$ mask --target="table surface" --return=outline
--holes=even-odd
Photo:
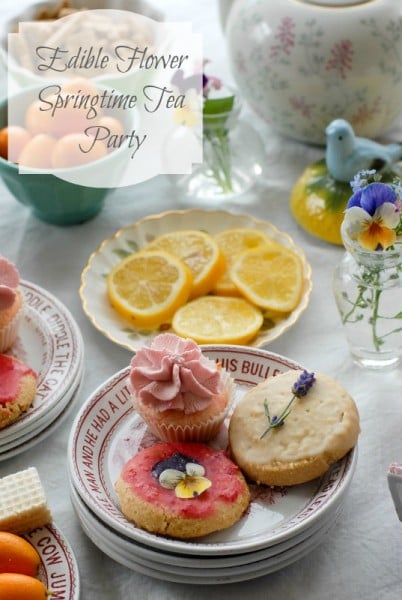
[[[295,224],[289,210],[289,194],[294,183],[306,165],[323,156],[323,149],[284,139],[248,113],[250,121],[257,125],[264,142],[266,173],[260,185],[246,196],[222,203],[218,207],[270,221],[281,230],[288,232],[303,249],[312,267],[313,289],[309,305],[297,323],[269,346],[270,350],[294,359],[312,370],[324,372],[340,381],[356,400],[362,418],[357,469],[341,515],[319,548],[285,569],[255,580],[220,586],[192,586],[161,581],[141,575],[114,562],[93,545],[81,529],[69,499],[66,463],[67,442],[73,415],[52,435],[29,451],[0,463],[0,477],[33,465],[39,471],[55,521],[72,546],[80,569],[83,600],[127,599],[152,600],[170,599],[187,600],[260,599],[268,597],[277,599],[335,599],[396,600],[402,597],[402,524],[398,521],[387,486],[386,473],[389,463],[402,458],[402,420],[400,370],[382,373],[362,370],[352,363],[332,295],[332,271],[344,252],[342,248],[324,243],[308,235]],[[78,292],[81,272],[89,256],[103,240],[120,228],[147,215],[169,209],[187,208],[190,204],[178,196],[166,177],[160,176],[150,181],[127,188],[118,189],[107,199],[105,208],[97,218],[80,226],[56,227],[36,220],[29,211],[15,200],[0,181],[0,252],[18,265],[22,277],[47,289],[61,300],[74,315],[85,340],[86,372],[80,399],[81,404],[98,385],[129,363],[131,353],[115,345],[94,328],[83,312]],[[164,10],[166,20],[192,20],[195,30],[203,34],[204,52],[211,61],[215,72],[231,81],[216,1],[159,0],[152,3]],[[26,3],[22,1],[1,0],[0,18],[4,19]]]

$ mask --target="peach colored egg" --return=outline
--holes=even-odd
[[[90,80],[83,77],[76,77],[66,82],[61,85],[61,92],[64,93],[85,95],[89,95],[94,96],[100,93],[99,90],[94,83]]]
[[[101,112],[99,108],[91,109],[91,105],[90,101],[77,102],[74,94],[63,92],[59,92],[61,93],[48,95],[31,103],[26,111],[25,120],[26,127],[31,134],[44,133],[58,137],[71,133],[83,133],[86,128],[96,123],[98,117]]]
[[[54,134],[59,137],[72,133],[84,133],[86,128],[96,124],[103,111],[100,107],[101,101],[95,102],[95,98],[100,95],[100,90],[89,80],[83,77],[78,77],[62,84],[59,96],[59,102],[61,99],[66,106],[55,113]],[[55,102],[56,98],[51,95],[47,100]]]
[[[7,160],[8,156],[8,127],[5,127],[0,130],[0,156],[5,159]]]
[[[28,142],[31,138],[30,133],[24,128],[20,126],[15,125],[11,125],[6,128],[7,132],[8,142],[8,159],[12,162],[18,162],[19,157],[23,149]]]
[[[107,148],[105,143],[100,140],[93,143],[93,138],[82,133],[73,133],[61,137],[57,142],[53,150],[52,157],[52,164],[54,168],[67,168],[81,165],[89,163],[104,157],[107,153]]]
[[[27,142],[19,156],[19,164],[27,167],[36,168],[52,168],[51,157],[54,148],[57,140],[50,135],[41,133],[34,136]]]
[[[41,100],[38,99],[31,103],[28,107],[25,114],[25,126],[31,135],[44,134],[53,135],[54,131],[54,120],[51,115],[50,111],[42,110],[44,106]]]
[[[46,102],[52,102],[54,106],[57,101],[62,101],[64,104],[63,108],[60,108],[55,111],[52,120],[52,133],[57,137],[61,137],[68,134],[75,133],[83,133],[88,126],[92,125],[96,120],[88,118],[88,107],[82,106],[82,107],[74,105],[74,98],[70,102],[69,94],[61,93],[58,95],[51,95],[46,98]]]
[[[125,134],[123,125],[120,120],[114,117],[105,115],[101,117],[97,120],[96,126],[106,127],[109,131],[110,135],[115,135],[119,136]]]

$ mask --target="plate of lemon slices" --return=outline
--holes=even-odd
[[[302,249],[295,244],[289,235],[280,231],[270,223],[249,216],[223,211],[191,209],[178,211],[171,211],[149,216],[116,232],[111,238],[106,239],[90,257],[81,277],[80,295],[84,311],[95,327],[116,344],[133,351],[148,343],[161,331],[173,331],[183,337],[190,337],[200,344],[239,344],[260,347],[275,339],[296,322],[307,306],[312,286],[311,269]]]

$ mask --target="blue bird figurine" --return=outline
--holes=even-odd
[[[385,145],[375,142],[369,139],[357,137],[350,123],[343,119],[335,119],[327,126],[326,131],[327,142],[326,151],[326,160],[327,168],[330,174],[335,180],[349,183],[360,170],[367,170],[374,169],[378,172],[385,171],[391,169],[392,165],[402,159],[402,144],[397,143],[393,143]]]

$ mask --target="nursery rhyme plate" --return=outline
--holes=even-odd
[[[124,464],[143,448],[152,445],[157,441],[133,407],[127,384],[129,370],[128,366],[101,385],[83,405],[72,426],[68,451],[70,476],[74,487],[87,506],[107,525],[137,542],[169,552],[200,555],[229,554],[254,551],[278,543],[296,535],[324,518],[337,507],[351,481],[356,460],[356,452],[352,451],[340,461],[332,465],[322,478],[304,484],[285,488],[272,488],[267,486],[251,485],[252,501],[246,514],[231,528],[202,538],[200,542],[172,540],[146,532],[127,520],[121,512],[114,486]],[[236,403],[249,388],[269,377],[288,370],[302,368],[291,360],[264,350],[237,346],[203,346],[203,352],[212,359],[221,363],[231,374],[236,382]],[[218,449],[227,449],[227,426],[230,415],[218,435],[209,445]]]

